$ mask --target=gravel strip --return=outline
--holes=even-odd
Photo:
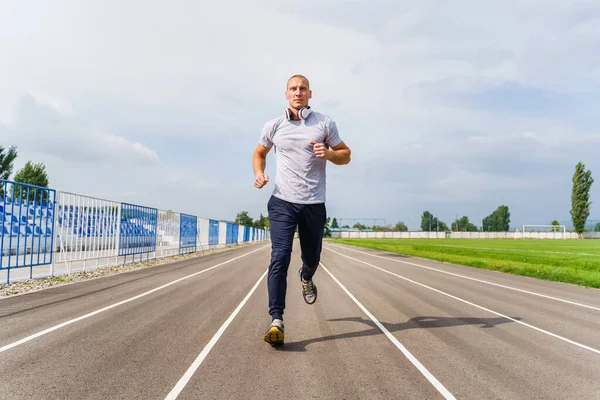
[[[5,298],[38,291],[57,286],[94,279],[117,274],[156,266],[199,257],[215,253],[248,246],[249,244],[236,245],[236,246],[198,251],[198,252],[163,257],[141,262],[136,262],[111,266],[101,267],[96,269],[59,275],[48,277],[24,280],[8,283],[0,284],[0,298]]]

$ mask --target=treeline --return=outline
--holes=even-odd
[[[331,229],[338,229],[342,228],[349,229],[351,228],[360,230],[379,231],[409,231],[405,223],[400,221],[393,225],[380,226],[376,225],[372,226],[367,226],[360,223],[356,223],[352,226],[346,225],[340,226],[336,218],[327,217],[324,228],[326,237],[330,235]],[[269,229],[269,220],[268,216],[263,216],[261,213],[258,219],[254,219],[249,215],[248,211],[241,211],[236,216],[233,222],[240,225],[264,229]]]
[[[440,220],[428,211],[424,211],[421,217],[421,231],[476,231],[480,229],[470,221],[466,215],[452,222],[450,228],[446,222]],[[399,231],[402,232],[408,231],[408,227],[403,221],[399,221],[393,225],[389,224],[384,226],[378,225],[369,226],[357,222],[351,226],[347,224],[343,225],[339,225],[337,218],[327,218],[325,226],[326,235],[329,235],[331,229],[356,229],[362,231],[387,232]],[[504,231],[509,229],[510,219],[510,213],[507,206],[503,205],[497,208],[494,212],[485,218],[483,227],[485,231]],[[246,210],[237,214],[233,223],[263,229],[269,229],[269,218],[261,213],[258,219],[253,219]]]
[[[249,215],[248,211],[242,211],[237,214],[234,221],[235,224],[261,229],[269,229],[269,218],[265,216],[261,213],[258,219],[254,220]]]
[[[356,222],[354,225],[350,226],[346,224],[341,227],[338,223],[337,218],[333,217],[330,228],[334,229],[348,229],[352,228],[352,229],[376,231],[409,231],[405,223],[401,221],[398,222],[394,225],[389,225],[383,226],[377,225],[369,226]],[[327,225],[326,228],[329,228]]]
[[[474,232],[478,231],[495,232],[508,231],[510,227],[510,212],[508,206],[502,205],[482,220],[483,225],[478,226],[472,223],[466,215],[456,219],[448,225],[446,222],[440,220],[429,211],[424,211],[421,216],[421,223],[420,227],[422,231],[459,231]]]

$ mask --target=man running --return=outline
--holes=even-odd
[[[269,312],[272,322],[264,337],[265,341],[273,346],[284,345],[284,332],[283,315],[285,307],[288,268],[290,263],[294,236],[297,227],[300,242],[302,265],[298,271],[305,303],[312,304],[317,300],[317,288],[312,279],[319,265],[326,215],[326,165],[328,160],[337,165],[349,164],[351,151],[340,138],[336,124],[330,117],[312,110],[309,105],[312,93],[308,79],[301,75],[294,75],[288,80],[285,95],[289,106],[282,115],[269,121],[264,125],[260,139],[253,156],[253,166],[255,177],[255,187],[261,190],[270,180],[264,173],[267,155],[274,146],[277,158],[277,175],[274,189],[267,205],[272,246],[268,275]]]

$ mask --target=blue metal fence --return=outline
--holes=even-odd
[[[1,252],[0,263],[0,270],[7,269],[7,280],[10,280],[10,269],[28,267],[32,278],[32,266],[52,264],[54,229],[54,207],[56,196],[55,190],[43,187],[5,180],[0,180],[0,215],[1,227],[0,248]]]
[[[179,249],[180,253],[186,251],[196,251],[197,247],[197,217],[190,215],[184,214],[180,214],[180,236]]]
[[[234,244],[238,244],[239,238],[239,226],[236,224],[232,224],[232,242],[230,243]]]
[[[250,227],[246,226],[243,226],[243,238],[244,242],[248,242],[250,239]]]
[[[134,255],[153,252],[156,250],[156,230],[158,215],[158,209],[133,204],[121,203],[121,210],[120,236],[119,249],[119,256]]]
[[[219,233],[219,221],[210,219],[209,222],[209,247],[215,246],[218,245]]]
[[[237,244],[238,240],[238,225],[236,224],[231,223],[227,222],[226,225],[226,244],[229,245],[233,244]]]

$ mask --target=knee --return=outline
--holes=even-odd
[[[288,244],[282,244],[278,245],[274,244],[272,246],[272,253],[274,254],[278,254],[287,255],[292,253],[292,246]]]
[[[271,257],[275,260],[280,260],[284,259],[289,258],[291,257],[292,249],[291,247],[284,246],[282,247],[277,247],[273,248]]]

